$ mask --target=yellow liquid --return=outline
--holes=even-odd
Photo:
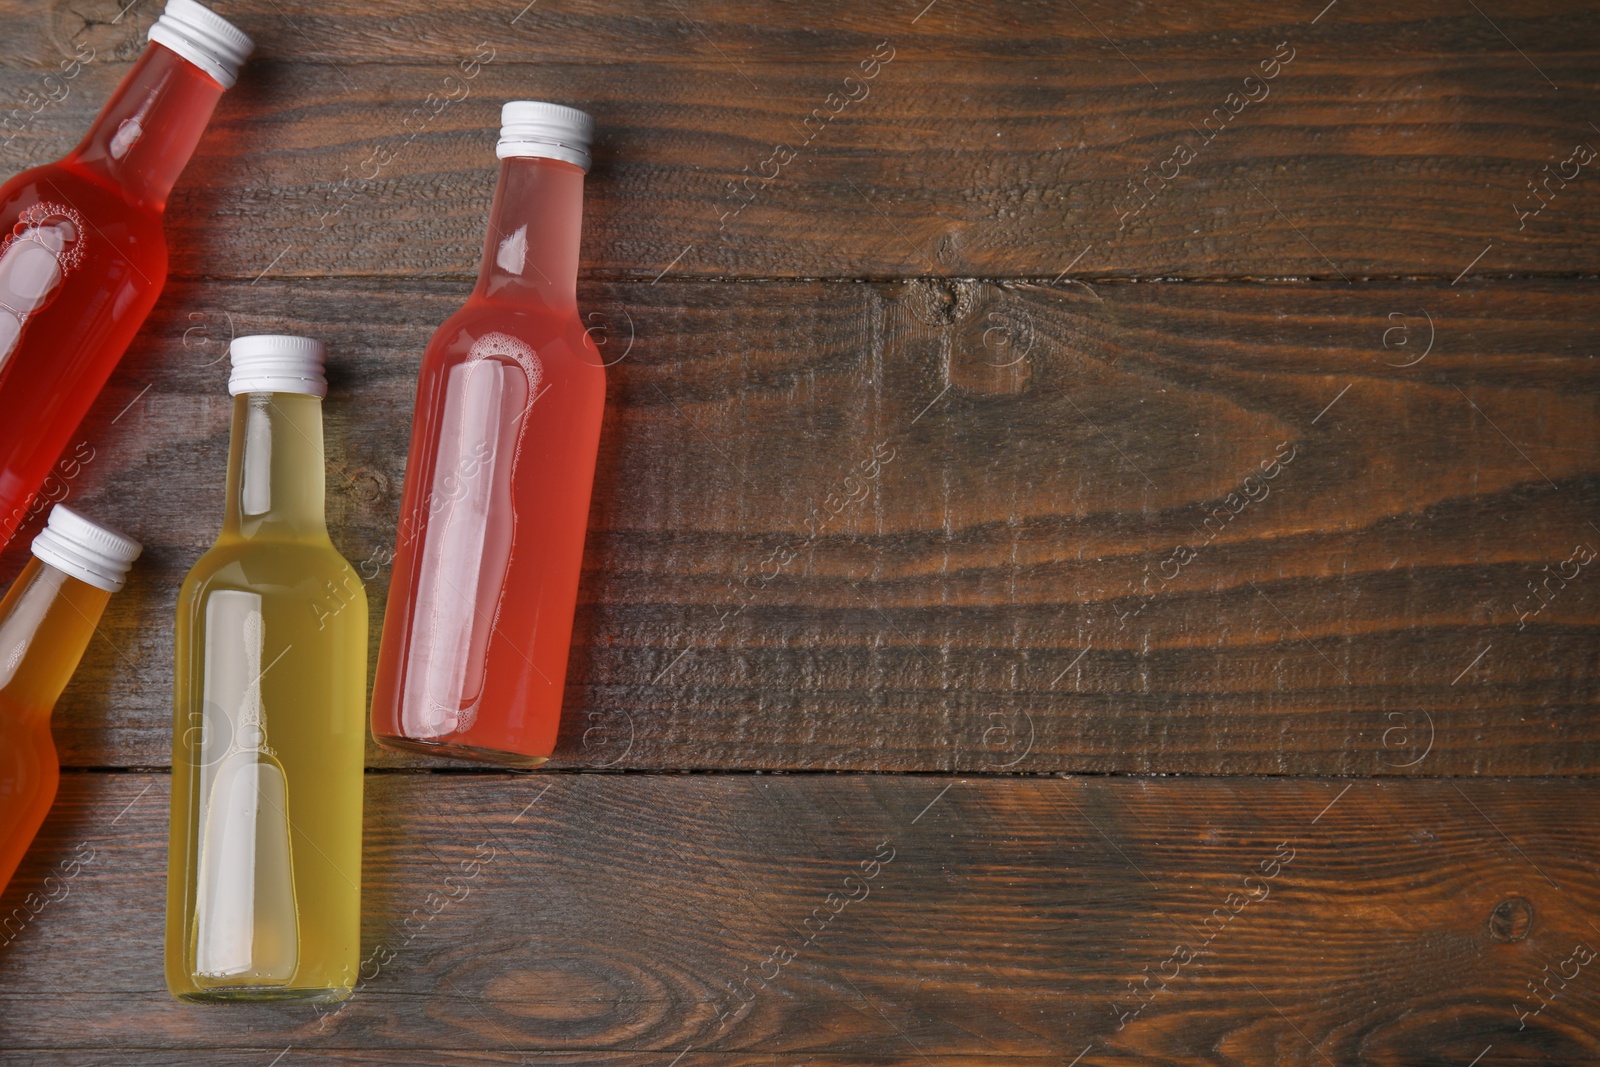
[[[360,955],[360,876],[368,606],[360,581],[329,540],[323,522],[323,467],[320,399],[297,394],[263,393],[236,396],[228,479],[229,508],[222,535],[185,578],[178,600],[166,962],[168,986],[180,1000],[333,1000],[347,996],[356,981]]]

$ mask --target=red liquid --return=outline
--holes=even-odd
[[[0,188],[0,468],[0,549],[14,536],[34,496],[159,296],[167,274],[167,248],[161,225],[166,198],[200,138],[223,89],[205,73],[161,45],[151,44],[117,89],[83,142],[61,161],[22,172]]]
[[[598,352],[578,316],[575,292],[584,174],[579,167],[552,159],[512,157],[503,162],[478,286],[465,306],[438,329],[424,355],[373,703],[373,734],[383,745],[530,767],[548,759],[556,740],[604,398],[604,373]]]

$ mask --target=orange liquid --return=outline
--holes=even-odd
[[[83,143],[61,161],[23,172],[0,187],[0,549],[16,534],[32,499],[156,301],[166,278],[168,254],[161,223],[166,197],[200,137],[223,90],[203,72],[160,45],[151,45],[113,95]]]
[[[510,765],[535,766],[550,757],[557,735],[604,400],[604,369],[576,309],[575,287],[584,177],[579,167],[550,159],[512,158],[503,162],[479,285],[467,304],[438,330],[424,355],[373,703],[373,734],[384,745]]]
[[[111,594],[71,577],[32,558],[0,605],[0,891],[7,885],[46,816],[58,790],[59,765],[50,729],[50,713],[79,661]]]

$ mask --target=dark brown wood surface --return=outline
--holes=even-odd
[[[1586,3],[1235,4],[714,2],[217,1],[260,45],[170,202],[173,279],[49,487],[148,545],[54,717],[65,773],[60,801],[0,909],[0,1063],[588,1063],[609,1065],[1015,1063],[1488,1064],[1596,1062],[1600,885],[1593,814],[1600,799],[1600,593],[1592,566],[1539,585],[1600,544],[1599,162],[1561,179],[1577,145],[1600,146],[1600,20]],[[600,126],[587,198],[580,302],[614,365],[558,762],[537,776],[488,773],[370,750],[364,946],[370,977],[345,1007],[197,1009],[168,999],[160,970],[174,594],[220,521],[227,427],[225,344],[235,333],[303,331],[331,345],[327,435],[330,528],[382,612],[419,352],[470,289],[493,185],[498,104],[522,96],[590,109]],[[0,100],[23,129],[0,147],[1,174],[66,152],[138,53],[160,0],[0,0]],[[91,50],[65,99],[33,109],[62,57]]]
[[[993,6],[944,0],[880,3],[602,5],[522,1],[282,6],[277,0],[246,0],[224,7],[260,44],[260,57],[229,96],[172,203],[174,270],[208,277],[455,274],[473,269],[495,172],[490,131],[504,99],[532,94],[592,109],[601,130],[589,193],[585,269],[592,276],[652,279],[670,265],[677,276],[806,277],[956,276],[1053,278],[1067,268],[1091,276],[1351,277],[1478,274],[1593,273],[1600,269],[1595,162],[1569,183],[1553,178],[1542,213],[1519,223],[1517,205],[1538,206],[1530,187],[1586,140],[1600,145],[1594,101],[1600,26],[1587,2],[1522,3],[1486,16],[1454,0],[1374,7],[1343,1],[1318,19],[1326,0],[1249,9],[1219,0],[1131,12],[1061,2]],[[0,157],[15,168],[68,150],[135,54],[157,4],[142,0],[118,23],[116,0],[2,1],[10,86],[18,98],[80,44],[97,50],[65,101],[46,108]],[[762,171],[780,143],[799,153],[743,211],[727,184]],[[894,57],[868,83],[845,85],[885,40]],[[492,56],[469,83],[458,67],[483,45]],[[1245,86],[1265,62],[1275,78]],[[803,120],[839,109],[820,129]]]
[[[364,905],[368,982],[343,1006],[183,1007],[166,996],[160,970],[167,778],[163,775],[73,775],[16,889],[42,893],[44,876],[72,856],[84,860],[0,958],[0,1028],[8,1047],[41,1063],[175,1062],[199,1040],[226,1062],[317,1062],[360,1048],[377,1062],[434,1062],[430,1050],[472,1048],[527,1062],[670,1063],[915,1062],[924,1054],[975,1060],[1101,1063],[1470,1063],[1592,1062],[1600,1058],[1591,1023],[1600,1006],[1599,959],[1580,967],[1573,948],[1600,944],[1593,858],[1600,845],[1588,782],[1069,778],[374,774],[369,792]],[[1550,975],[1543,1009],[1525,987]]]
[[[583,300],[616,355],[561,756],[574,767],[1246,773],[1591,774],[1597,767],[1595,639],[1600,583],[1583,571],[1536,616],[1530,590],[1582,544],[1600,547],[1596,286],[1589,282],[1041,286],[929,280],[890,283],[588,284]],[[225,393],[227,331],[291,330],[325,338],[332,348],[328,430],[331,519],[339,548],[360,568],[378,612],[395,525],[417,361],[428,334],[463,299],[466,282],[177,282],[82,431],[93,456],[69,487],[72,499],[128,529],[149,547],[57,713],[63,759],[72,766],[164,766],[170,750],[170,617],[178,583],[219,526],[230,408]],[[373,748],[374,763],[417,765]]]

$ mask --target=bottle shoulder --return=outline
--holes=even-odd
[[[188,601],[213,591],[225,589],[288,594],[298,589],[314,588],[330,580],[340,586],[351,585],[364,600],[364,588],[354,568],[328,539],[275,540],[231,538],[221,538],[197,560],[185,577],[179,599]]]
[[[149,262],[153,256],[164,262],[168,252],[161,209],[127,198],[115,185],[95,178],[62,160],[22,171],[0,186],[0,241],[17,234],[30,226],[43,224],[58,215],[86,223],[78,239],[103,240],[125,249],[140,248],[140,262]]]
[[[453,365],[473,358],[486,351],[493,352],[497,341],[504,345],[506,339],[538,355],[542,362],[568,364],[575,373],[591,372],[596,379],[604,380],[604,364],[582,317],[576,309],[561,311],[538,305],[488,299],[475,296],[437,328],[424,355],[424,369]]]

